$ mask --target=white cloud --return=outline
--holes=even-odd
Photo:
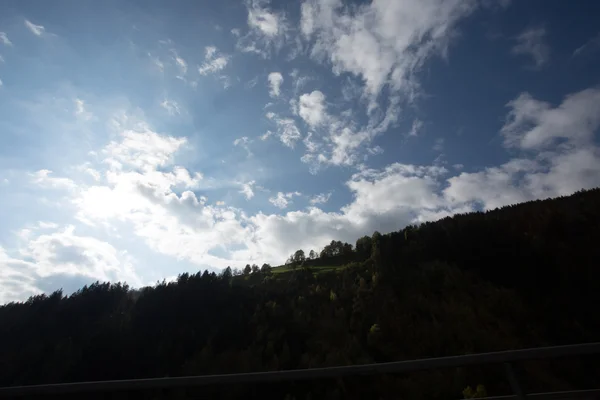
[[[600,32],[597,35],[578,48],[574,51],[572,56],[575,57],[592,54],[600,49]]]
[[[434,54],[444,54],[451,38],[451,34],[457,22],[471,13],[476,7],[476,2],[469,0],[408,0],[404,1],[388,0],[375,1],[370,4],[355,8],[345,7],[340,0],[307,0],[301,6],[301,30],[306,38],[314,41],[312,52],[313,57],[330,61],[334,74],[347,72],[362,78],[365,83],[365,92],[370,98],[372,109],[381,89],[387,84],[409,97],[416,87],[415,74],[423,65],[424,61]]]
[[[233,144],[235,145],[233,146],[239,146],[245,149],[249,157],[253,155],[253,154],[249,147],[249,144],[253,141],[246,136],[244,136],[234,140]]]
[[[271,37],[276,36],[279,32],[279,16],[265,7],[266,1],[252,1],[248,3],[248,24],[251,29],[256,29],[262,32],[266,36]]]
[[[78,188],[74,181],[68,178],[60,177],[55,177],[51,176],[52,171],[46,169],[42,169],[37,171],[31,175],[33,179],[33,182],[42,187],[58,189],[65,189],[70,190]]]
[[[152,55],[150,54],[152,53],[148,53],[148,57],[151,59],[152,63],[160,72],[164,72],[164,64],[159,58]]]
[[[170,164],[173,154],[178,150],[186,143],[186,139],[160,135],[152,131],[146,126],[140,126],[140,131],[128,130],[123,131],[119,140],[111,141],[102,152],[107,155],[105,162],[115,169],[122,169],[123,165],[129,166],[143,170],[150,171],[156,168]]]
[[[181,110],[179,105],[176,101],[167,99],[165,99],[160,103],[161,107],[165,109],[168,113],[168,114],[172,116],[181,114]]]
[[[288,207],[292,202],[292,198],[295,196],[299,196],[302,194],[298,192],[290,192],[288,193],[278,192],[276,196],[275,197],[271,197],[269,198],[269,202],[275,206],[281,209],[284,209]]]
[[[253,186],[255,185],[255,181],[251,181],[241,184],[242,188],[240,191],[246,198],[248,200],[254,197],[254,193]]]
[[[434,143],[433,148],[434,151],[439,152],[443,151],[444,147],[444,142],[445,142],[444,138],[437,138]]]
[[[86,105],[85,101],[79,98],[76,98],[74,102],[75,102],[75,111],[74,113],[77,118],[83,121],[90,121],[94,118],[94,114],[86,109]]]
[[[319,204],[323,204],[328,202],[331,196],[331,192],[327,193],[322,193],[317,195],[310,199],[310,204],[314,205]]]
[[[120,253],[111,245],[91,237],[74,235],[74,226],[68,226],[64,230],[49,234],[42,234],[29,242],[26,249],[21,250],[22,256],[35,260],[35,269],[38,276],[43,277],[58,274],[79,275],[103,281],[127,280],[133,284],[139,283],[130,259],[126,253]]]
[[[545,42],[546,30],[542,27],[528,28],[516,37],[517,43],[512,49],[512,53],[518,55],[526,55],[531,57],[535,63],[534,67],[539,68],[548,62],[550,54],[550,47]]]
[[[202,75],[206,75],[220,71],[224,69],[227,65],[228,61],[227,57],[222,56],[205,62],[199,67],[199,73]]]
[[[294,148],[296,142],[301,138],[301,134],[295,123],[294,119],[284,118],[277,118],[275,120],[277,124],[279,138],[282,143],[287,147]]]
[[[417,119],[415,119],[412,124],[411,129],[409,133],[409,136],[417,136],[422,129],[423,125],[423,123],[421,120]]]
[[[566,96],[561,105],[554,108],[548,103],[534,99],[528,94],[524,93],[507,104],[511,109],[506,122],[501,131],[505,138],[505,145],[524,150],[525,154],[497,167],[490,167],[476,173],[463,173],[449,180],[449,186],[445,191],[446,196],[453,202],[478,201],[487,209],[528,200],[566,195],[583,188],[592,188],[600,185],[600,149],[593,141],[595,132],[600,128],[600,90],[594,88],[585,90]]]
[[[53,223],[40,222],[37,227],[27,230],[27,234],[21,236],[23,243],[15,256],[10,256],[4,248],[0,247],[0,284],[3,288],[0,294],[0,304],[10,301],[23,300],[29,296],[40,293],[47,289],[43,283],[55,277],[79,277],[91,280],[127,282],[132,285],[139,286],[141,282],[135,269],[132,257],[124,251],[119,251],[109,244],[92,237],[76,235],[74,226],[68,226],[61,230],[57,230],[58,226]],[[40,233],[39,231],[55,230],[50,233]]]
[[[220,54],[217,49],[213,46],[207,46],[205,49],[205,60],[203,64],[197,69],[201,75],[206,75],[218,72],[222,70],[227,66],[229,58],[228,56]]]
[[[269,93],[271,97],[278,97],[280,94],[280,88],[283,81],[284,80],[282,74],[278,72],[271,72],[268,76],[268,80],[270,89]]]
[[[349,107],[338,114],[328,113],[325,104],[325,96],[318,90],[291,100],[292,112],[303,118],[312,130],[306,153],[300,159],[309,165],[310,173],[315,173],[324,165],[358,166],[369,157],[382,153],[370,145],[373,139],[398,122],[402,105],[413,103],[420,93],[418,76],[426,61],[433,56],[445,56],[452,39],[457,36],[455,31],[457,23],[471,14],[479,6],[475,0],[407,0],[403,1],[387,0],[376,1],[356,7],[347,6],[340,0],[305,0],[301,6],[301,22],[300,27],[313,59],[330,64],[334,75],[351,74],[342,86],[342,94]],[[367,121],[357,116],[356,103],[366,105]],[[415,120],[409,134],[415,135],[424,126],[421,120]],[[384,87],[387,95],[379,96]],[[359,87],[358,81],[363,81],[363,88]],[[294,70],[294,80],[299,72]]]
[[[506,163],[469,173],[450,172],[440,165],[416,165],[395,163],[380,169],[370,169],[364,165],[345,183],[352,200],[335,212],[326,212],[316,206],[328,201],[330,194],[322,193],[306,200],[312,205],[304,210],[267,214],[260,212],[251,216],[218,200],[197,193],[206,181],[201,175],[175,163],[175,155],[188,144],[184,139],[154,132],[147,124],[129,117],[114,125],[119,131],[103,150],[97,151],[99,166],[85,165],[79,172],[89,168],[98,173],[98,180],[89,185],[74,178],[57,178],[47,170],[39,171],[32,176],[43,187],[67,189],[78,220],[87,224],[86,229],[118,227],[131,237],[140,239],[153,251],[204,267],[221,268],[255,262],[280,263],[296,249],[317,249],[334,239],[352,242],[362,235],[378,231],[387,232],[399,229],[410,223],[420,222],[474,209],[477,205],[487,209],[525,200],[568,194],[580,189],[600,186],[600,152],[592,138],[600,125],[598,89],[588,89],[568,96],[556,107],[524,94],[509,103],[509,114],[501,133],[512,151],[520,153]],[[56,270],[88,276],[127,276],[127,256],[88,235],[77,235],[71,230],[38,233],[41,226],[20,231],[21,238],[29,243],[22,249],[29,255],[27,261],[0,251],[0,265],[22,265],[26,273],[19,275],[16,267],[0,268],[0,282],[10,282],[11,288],[5,291],[14,297],[39,290],[34,278],[44,271]],[[351,114],[329,117],[327,128],[303,138],[315,163],[349,163],[357,153],[351,150],[365,143],[363,130],[352,130]],[[286,211],[299,192],[279,192],[268,199],[274,206]],[[252,180],[236,182],[236,189],[251,200],[259,186]],[[296,124],[273,113],[270,118],[279,130],[273,135],[284,136],[279,125]],[[84,260],[79,271],[68,261],[76,256]],[[240,146],[251,141],[248,137],[241,137],[233,144]],[[330,134],[325,141],[315,142],[322,133]],[[218,257],[210,252],[220,248],[225,254]],[[302,138],[296,127],[297,137],[292,143]],[[46,225],[42,229],[53,230],[54,226]],[[93,249],[88,252],[80,251],[82,247]]]
[[[307,124],[313,128],[318,126],[325,122],[327,118],[325,99],[325,95],[320,91],[316,90],[308,94],[304,94],[300,96],[299,101],[298,113],[304,120]]]
[[[245,3],[247,8],[248,16],[247,21],[249,30],[247,34],[238,38],[237,46],[241,51],[255,53],[265,58],[269,57],[271,52],[280,50],[285,42],[289,28],[284,12],[273,11],[269,6],[269,0],[247,0]]]
[[[29,296],[41,293],[43,291],[37,287],[35,283],[35,277],[32,272],[33,267],[32,263],[18,258],[14,258],[8,255],[5,249],[0,246],[0,285],[3,289],[0,292],[0,305],[12,301],[21,301],[27,299]]]
[[[6,33],[4,32],[0,32],[0,43],[7,46],[13,46],[13,44],[9,39]]]
[[[173,58],[176,64],[180,70],[181,74],[184,75],[188,72],[187,71],[188,66],[186,61],[181,57],[179,55],[174,49],[170,49],[173,54]]]
[[[591,88],[567,96],[560,106],[553,108],[551,104],[534,99],[529,93],[523,93],[506,105],[511,108],[506,122],[501,131],[504,137],[506,146],[527,149],[542,149],[561,140],[566,140],[570,143],[580,145],[590,143],[600,124],[600,89]]]
[[[39,36],[43,35],[45,33],[45,29],[44,26],[40,25],[33,24],[33,23],[26,19],[25,19],[24,23],[25,25],[34,35]]]

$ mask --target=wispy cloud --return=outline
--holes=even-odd
[[[587,54],[591,54],[599,50],[600,50],[600,32],[597,35],[589,40],[584,44],[578,48],[574,51],[572,56],[575,57],[582,56]]]
[[[270,87],[269,93],[271,97],[278,97],[280,94],[280,88],[283,81],[284,80],[282,74],[278,72],[271,72],[268,76],[269,87]]]
[[[233,144],[235,145],[233,146],[237,146],[241,147],[246,150],[247,154],[250,158],[253,154],[249,147],[249,144],[253,141],[246,136],[244,136],[234,140]]]
[[[181,57],[179,55],[175,49],[171,49],[171,51],[173,55],[173,59],[180,70],[181,74],[184,75],[187,73],[188,66],[186,61]]]
[[[275,11],[270,8],[268,0],[248,0],[245,2],[248,14],[247,21],[249,30],[246,35],[240,36],[240,30],[232,31],[233,34],[239,36],[237,47],[243,52],[257,53],[264,58],[268,58],[271,52],[280,50],[285,43],[287,34],[290,28],[284,13]]]
[[[227,66],[229,57],[228,56],[219,54],[217,49],[213,46],[209,46],[205,48],[205,60],[203,64],[198,68],[200,75],[205,75],[212,74],[218,72],[222,70]]]
[[[296,125],[295,119],[281,117],[274,112],[267,113],[267,118],[274,122],[276,126],[276,132],[268,131],[260,139],[265,140],[272,135],[276,133],[276,135],[284,145],[290,148],[294,148],[297,141],[301,139],[302,136],[300,131]]]
[[[527,29],[516,37],[517,44],[511,50],[513,54],[530,56],[534,62],[534,68],[538,69],[540,68],[549,61],[550,53],[550,47],[545,43],[546,31],[544,27],[536,27]]]
[[[421,130],[423,126],[423,122],[421,120],[417,119],[415,119],[412,124],[411,129],[409,132],[409,136],[417,136]]]
[[[0,32],[0,43],[7,46],[13,46],[13,44],[9,39],[6,33],[4,32]]]
[[[37,25],[33,23],[26,19],[25,19],[24,23],[27,28],[35,35],[38,36],[42,36],[45,32],[45,27],[41,25]]]
[[[181,114],[181,110],[179,105],[176,101],[167,99],[164,99],[160,104],[162,108],[163,108],[167,111],[169,115],[173,116]]]
[[[332,193],[330,192],[328,193],[322,193],[317,195],[310,199],[310,204],[314,205],[319,204],[323,204],[328,202],[330,198]]]

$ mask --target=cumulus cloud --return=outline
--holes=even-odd
[[[415,88],[415,74],[429,57],[435,54],[444,54],[449,44],[452,32],[457,22],[471,13],[476,8],[476,2],[468,0],[445,1],[441,0],[410,0],[402,1],[388,0],[373,2],[367,5],[351,9],[338,0],[306,0],[301,7],[301,31],[308,40],[313,40],[312,54],[316,59],[326,60],[331,63],[334,74],[350,73],[363,79],[365,83],[365,93],[375,102],[382,88],[388,83],[392,89],[401,91],[405,95],[409,95]]]
[[[600,127],[600,90],[593,88],[568,95],[559,106],[555,107],[548,103],[535,99],[525,92],[507,104],[510,110],[505,124],[501,130],[506,146],[525,151],[524,155],[513,159],[497,167],[490,167],[476,173],[464,173],[450,179],[446,194],[450,200],[462,202],[473,201],[479,202],[487,209],[527,200],[565,195],[584,188],[592,188],[600,185],[600,150],[594,142],[594,135]]]
[[[523,93],[506,105],[511,109],[501,132],[504,137],[506,146],[527,149],[542,149],[561,140],[565,140],[574,145],[582,145],[590,143],[600,124],[600,88],[591,88],[567,96],[559,107],[553,107],[547,102],[536,100],[528,93]]]
[[[299,196],[302,194],[298,192],[290,192],[288,193],[278,192],[276,196],[272,197],[269,198],[269,202],[275,206],[281,209],[284,209],[288,207],[292,202],[292,198],[295,196]]]
[[[45,32],[45,27],[41,25],[37,25],[33,23],[26,19],[24,22],[25,25],[34,35],[39,36],[43,35]]]
[[[269,93],[271,97],[278,97],[280,94],[280,88],[283,81],[284,80],[282,74],[278,72],[271,72],[268,76],[268,80],[270,89]]]
[[[566,96],[560,104],[553,105],[523,93],[508,103],[507,119],[500,132],[514,157],[503,164],[471,172],[451,172],[442,166],[396,163],[380,168],[363,167],[344,182],[352,200],[336,211],[326,212],[317,206],[329,200],[329,194],[322,193],[309,199],[310,207],[289,212],[290,203],[299,192],[279,192],[267,200],[284,212],[249,214],[240,209],[227,206],[199,190],[205,180],[202,175],[176,163],[177,152],[188,146],[186,139],[156,132],[146,123],[130,117],[115,125],[113,139],[99,152],[96,169],[104,168],[98,180],[89,185],[72,177],[59,178],[46,169],[31,175],[33,182],[43,187],[63,190],[71,196],[76,218],[91,228],[124,226],[131,230],[131,236],[142,240],[152,251],[192,263],[196,266],[221,268],[253,262],[281,263],[294,250],[318,248],[334,239],[352,242],[362,235],[397,230],[408,224],[440,218],[458,212],[492,208],[525,200],[566,194],[600,185],[600,153],[593,136],[600,126],[600,99],[598,89],[592,88]],[[32,228],[22,232],[27,260],[0,251],[0,262],[23,268],[0,268],[1,279],[11,284],[10,295],[40,290],[35,281],[43,264],[48,272],[56,265],[58,271],[86,276],[128,276],[130,262],[125,254],[68,229],[52,232],[57,228],[45,226],[50,232],[39,232]],[[366,133],[358,129],[353,131],[349,115],[328,116],[328,127],[322,127],[320,133],[330,133],[331,147],[324,153],[327,142],[313,143],[317,134],[303,136],[298,132],[291,135],[302,141],[318,162],[346,162],[357,153],[351,150],[365,142],[358,135]],[[255,181],[238,181],[236,189],[248,199],[253,199],[258,186]],[[278,129],[273,135],[286,137],[279,124],[296,124],[274,113],[268,119]],[[76,272],[72,269],[78,256],[82,270]],[[218,257],[211,253],[216,248],[224,252]],[[251,141],[242,137],[236,145]],[[94,249],[89,252],[81,251],[82,247]]]
[[[248,3],[248,24],[250,28],[258,30],[264,34],[265,36],[272,37],[278,34],[279,30],[280,19],[277,14],[273,13],[267,8],[264,6],[269,3],[265,1],[252,1]]]
[[[205,49],[205,60],[203,64],[198,68],[200,75],[207,75],[219,72],[227,66],[229,58],[228,56],[220,54],[215,46],[207,46]]]
[[[310,93],[301,95],[299,99],[298,113],[310,127],[316,127],[322,124],[327,119],[325,100],[325,96],[322,92],[317,90]]]
[[[23,300],[32,295],[45,291],[44,282],[58,276],[64,281],[65,277],[78,277],[88,281],[120,281],[139,286],[141,282],[136,272],[133,258],[124,251],[119,251],[109,244],[92,237],[77,235],[73,226],[68,226],[59,230],[56,224],[40,222],[38,226],[27,230],[27,234],[22,236],[23,244],[13,256],[0,246],[0,285],[3,289],[0,294],[0,303],[16,300]],[[49,230],[53,232],[41,233]]]
[[[171,162],[173,154],[183,146],[186,142],[186,138],[178,138],[170,136],[164,136],[152,131],[147,125],[143,124],[136,130],[128,129],[122,131],[119,140],[112,140],[102,151],[107,157],[104,162],[117,170],[123,169],[123,165],[149,171],[167,165]]]
[[[328,112],[324,94],[319,90],[303,94],[290,102],[293,113],[301,117],[310,128],[309,139],[305,139],[307,151],[300,159],[309,165],[310,173],[315,173],[326,165],[360,166],[368,157],[381,153],[370,145],[373,139],[397,123],[402,105],[413,103],[420,94],[419,74],[427,60],[434,56],[445,56],[456,32],[457,23],[470,15],[479,6],[475,0],[412,0],[400,1],[384,0],[352,7],[339,0],[305,0],[301,6],[300,28],[305,45],[313,59],[330,66],[335,76],[349,75],[341,90],[347,109],[338,113]],[[366,106],[367,120],[357,117],[356,104]],[[415,120],[409,134],[417,134],[424,124],[419,120]],[[292,71],[295,86],[300,83],[299,71]],[[386,96],[380,95],[385,88]]]
[[[550,53],[550,47],[545,43],[546,30],[542,27],[536,27],[527,29],[517,36],[516,41],[517,41],[516,45],[512,48],[512,53],[516,55],[524,55],[529,56],[533,59],[535,68],[540,68],[549,61]]]
[[[253,195],[255,194],[253,188],[256,182],[255,181],[251,181],[241,184],[242,188],[239,193],[245,194],[244,195],[248,201],[250,199],[255,196]]]

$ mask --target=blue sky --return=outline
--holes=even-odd
[[[354,242],[360,235],[397,230],[408,224],[535,199],[564,195],[600,185],[600,152],[597,139],[600,122],[600,38],[598,2],[479,0],[386,0],[367,2],[308,0],[297,2],[251,0],[247,1],[76,1],[4,1],[0,12],[0,302],[26,299],[29,295],[64,288],[67,293],[96,280],[126,281],[134,286],[147,285],[182,272],[268,263],[279,264],[296,249],[317,250],[333,239]]]

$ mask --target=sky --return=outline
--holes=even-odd
[[[358,237],[465,212],[491,209],[525,201],[561,196],[600,185],[600,27],[600,2],[593,0],[378,0],[359,2],[337,0],[157,1],[4,1],[0,4],[0,304],[62,289],[66,295],[93,281],[120,281],[139,288],[182,273],[266,263],[279,266],[296,249],[320,250],[333,239],[354,243]]]

